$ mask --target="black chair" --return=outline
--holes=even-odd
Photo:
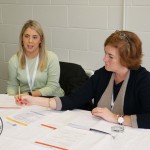
[[[60,81],[60,86],[61,86],[65,93],[65,95],[68,95],[72,93],[77,89],[88,80],[89,77],[87,76],[85,71],[84,70],[80,65],[73,63],[64,62],[60,62],[60,78],[59,83]]]
[[[60,85],[64,91],[66,96],[74,92],[81,86],[89,79],[89,77],[86,73],[84,69],[79,65],[74,63],[66,62],[60,62],[60,81],[59,79]],[[80,107],[80,109],[89,110],[91,110],[91,105],[92,103],[90,102],[84,106]]]

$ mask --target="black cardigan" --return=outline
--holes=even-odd
[[[141,67],[137,70],[130,70],[130,75],[125,95],[124,102],[124,108],[123,106],[124,115],[137,115],[137,123],[139,128],[149,128],[150,130],[150,73],[143,67]],[[62,97],[60,98],[62,103],[62,110],[69,110],[81,107],[82,106],[90,100],[94,99],[94,107],[96,107],[98,102],[106,88],[109,82],[112,72],[110,72],[106,71],[104,67],[96,71],[95,72],[93,76],[81,87],[74,93],[68,96]]]

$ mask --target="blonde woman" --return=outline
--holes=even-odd
[[[37,21],[33,20],[28,20],[24,25],[21,30],[19,43],[20,45],[20,50],[14,55],[10,58],[8,66],[9,77],[8,82],[7,89],[7,93],[11,95],[15,95],[18,94],[18,88],[20,85],[20,90],[21,94],[26,94],[34,96],[63,96],[64,92],[59,85],[60,69],[58,58],[55,53],[52,52],[45,49],[45,39],[43,31],[41,26]]]

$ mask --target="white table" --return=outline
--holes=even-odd
[[[55,149],[60,150],[64,149],[79,150],[101,150],[99,149],[106,150],[150,150],[150,130],[144,129],[136,129],[125,127],[124,133],[119,133],[117,137],[114,140],[110,134],[103,134],[103,133],[86,130],[86,128],[74,128],[69,124],[76,121],[74,120],[78,118],[78,119],[85,118],[78,122],[85,124],[85,127],[92,122],[92,116],[90,120],[90,112],[81,110],[67,111],[53,111],[43,107],[35,106],[16,108],[14,109],[10,108],[6,108],[11,106],[16,107],[13,96],[12,98],[6,95],[0,94],[0,107],[8,106],[5,108],[0,108],[0,116],[2,117],[4,125],[4,129],[0,138],[0,150],[9,150],[13,149],[18,150],[42,150]],[[53,146],[51,147],[47,145]],[[13,122],[18,121],[20,122]],[[85,123],[82,122],[85,121]]]

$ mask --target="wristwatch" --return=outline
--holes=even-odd
[[[117,115],[117,118],[118,124],[123,125],[124,120],[124,116],[122,115]]]

